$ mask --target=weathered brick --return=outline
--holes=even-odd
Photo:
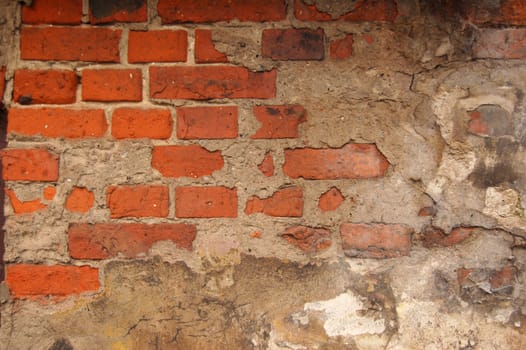
[[[222,217],[233,218],[237,217],[237,189],[231,188],[215,186],[203,187],[197,187],[177,187],[175,193],[176,206],[175,207],[176,216],[180,218],[217,218]]]
[[[461,243],[471,236],[473,232],[473,228],[466,227],[462,227],[454,228],[448,235],[442,230],[437,228],[431,227],[426,227],[421,234],[424,246],[428,248],[437,246],[444,247],[449,247]]]
[[[7,67],[3,66],[1,67],[0,68],[0,104],[2,100],[3,102],[3,98],[5,91],[5,85],[6,81],[5,80],[6,72],[6,68]]]
[[[229,61],[226,55],[216,49],[212,40],[212,31],[203,29],[195,29],[195,41],[194,58],[196,63],[224,63]]]
[[[127,0],[115,0],[111,1],[105,0],[90,0],[89,5],[89,11],[90,23],[96,24],[118,22],[146,22],[148,18],[147,15],[147,0],[135,0],[131,1]]]
[[[195,225],[178,223],[154,224],[150,225],[137,223],[121,224],[110,224],[106,223],[92,224],[79,223],[70,225],[68,232],[68,240],[70,256],[75,259],[84,259],[97,260],[109,258],[122,255],[127,258],[133,258],[143,254],[147,253],[154,243],[162,241],[170,241],[176,244],[178,248],[190,250],[195,239],[197,231]]]
[[[142,74],[140,69],[85,69],[82,73],[82,99],[85,101],[142,101]]]
[[[171,115],[170,110],[157,108],[153,109],[123,108],[118,108],[113,112],[112,119],[112,136],[118,139],[133,138],[167,139],[171,136],[173,127],[173,121]]]
[[[317,149],[309,148],[285,149],[285,162],[283,166],[284,173],[291,178],[320,179],[341,179],[364,178],[383,176],[387,170],[389,164],[387,160],[381,153],[374,144],[348,144],[339,149]]]
[[[49,137],[79,138],[92,137],[100,137],[104,135],[107,129],[107,123],[103,110],[87,110],[52,108],[13,108],[9,111],[8,118],[8,132],[31,136],[38,135]]]
[[[250,215],[256,213],[262,213],[269,216],[280,217],[301,217],[303,213],[303,192],[301,187],[289,187],[277,191],[269,197],[263,199],[253,196],[248,199],[245,209],[245,214]]]
[[[200,23],[237,20],[242,21],[252,21],[259,22],[284,20],[286,17],[286,1],[282,0],[268,0],[263,2],[259,0],[196,0],[192,1],[180,0],[159,0],[157,9],[163,23],[183,23],[187,22]]]
[[[98,269],[87,266],[44,265],[15,264],[17,265],[7,265],[6,278],[6,282],[12,294],[15,298],[19,298],[43,296],[64,296],[98,290],[100,286]]]
[[[238,110],[237,106],[206,106],[201,107],[182,107],[177,109],[177,137],[180,139],[230,139],[237,138],[238,134]]]
[[[323,212],[337,210],[346,198],[342,194],[338,188],[333,187],[321,195],[318,202],[318,206]]]
[[[291,244],[297,247],[307,253],[315,253],[327,249],[331,246],[332,242],[330,238],[330,233],[327,229],[321,228],[316,228],[304,226],[296,226],[286,229],[285,231],[281,236]]]
[[[136,186],[110,186],[107,190],[107,204],[110,210],[110,218],[136,217],[168,217],[169,195],[168,186],[154,186],[138,185]]]
[[[397,5],[395,0],[373,0],[361,1],[357,3],[355,8],[348,12],[339,16],[335,16],[335,18],[329,14],[318,10],[314,4],[312,5],[305,4],[302,0],[295,0],[294,5],[294,11],[296,18],[305,21],[329,21],[338,19],[346,21],[354,22],[373,21],[392,22],[395,20],[398,14]]]
[[[468,0],[450,0],[446,2],[450,15],[452,15],[460,13],[464,18],[470,22],[478,25],[485,24],[493,25],[497,24],[512,25],[526,25],[526,7],[523,0],[488,1]]]
[[[57,181],[59,167],[58,156],[44,149],[5,149],[0,152],[2,160],[2,175],[4,180],[11,181]]]
[[[107,62],[119,62],[119,43],[122,31],[105,28],[61,27],[23,27],[21,31],[20,42],[20,48],[21,58],[27,60],[51,60]]]
[[[526,28],[515,28],[497,29],[492,28],[488,29],[481,29],[479,30],[473,45],[473,56],[477,58],[508,59],[522,59],[526,58]]]
[[[14,101],[24,104],[63,104],[74,103],[76,100],[76,92],[78,83],[78,79],[74,71],[64,70],[27,70],[23,69],[15,71],[14,78],[14,86],[13,97]]]
[[[265,29],[262,34],[262,56],[270,58],[274,60],[322,60],[325,54],[324,41],[324,33],[322,29],[315,30],[307,29]]]
[[[340,39],[335,40],[331,41],[330,46],[330,57],[334,59],[346,59],[352,56],[353,36],[352,34],[347,34],[346,36]]]
[[[267,139],[290,138],[297,138],[299,134],[298,131],[299,124],[305,122],[307,118],[305,109],[299,105],[285,105],[279,106],[275,105],[271,106],[257,106],[253,107],[253,112],[257,120],[261,123],[261,127],[257,131],[252,137],[254,139]]]
[[[344,251],[347,256],[361,258],[391,258],[409,255],[411,244],[411,238],[412,228],[403,225],[393,224],[367,224],[343,223],[340,227],[340,232]]]
[[[509,112],[500,106],[486,104],[478,107],[469,113],[470,120],[468,122],[467,128],[470,133],[480,136],[485,136],[496,137],[509,135],[511,137],[514,133],[513,119]]]
[[[274,98],[276,93],[276,71],[260,72],[250,72],[247,68],[228,66],[210,66],[190,67],[180,66],[164,67],[152,66],[150,70],[150,97],[158,99],[181,99],[204,100],[218,98]]]
[[[258,169],[267,177],[273,176],[275,170],[273,158],[271,153],[267,152],[264,158],[260,164],[258,165]]]
[[[189,177],[196,178],[212,174],[214,172],[223,168],[224,161],[220,151],[216,151],[212,152],[198,145],[182,145],[180,146],[158,146],[153,148],[152,155],[152,167],[160,172],[163,176],[176,178],[181,177]]]
[[[149,31],[130,31],[128,42],[128,62],[132,63],[153,62],[185,62],[187,58],[187,32],[183,30],[153,30]]]
[[[94,193],[83,187],[74,187],[67,197],[65,205],[66,209],[72,212],[82,213],[86,213],[93,207],[95,198]]]
[[[30,6],[22,6],[22,22],[26,24],[80,24],[82,16],[82,0],[33,0]]]
[[[56,194],[56,187],[52,186],[49,186],[45,188],[44,187],[43,194],[44,199],[49,201],[53,200]]]
[[[47,205],[43,204],[39,198],[29,201],[23,201],[19,200],[14,191],[7,188],[5,188],[5,192],[8,196],[12,207],[15,214],[25,214],[30,213],[47,208]]]

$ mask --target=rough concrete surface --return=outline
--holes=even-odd
[[[44,146],[60,154],[61,171],[56,194],[45,209],[29,215],[16,215],[8,199],[5,204],[6,220],[5,263],[17,263],[89,265],[101,268],[101,290],[77,296],[61,298],[14,299],[3,282],[0,286],[0,350],[51,349],[270,349],[274,350],[341,349],[464,349],[526,349],[526,61],[473,58],[471,46],[479,28],[426,1],[398,0],[399,15],[394,23],[328,21],[324,22],[301,22],[293,17],[293,1],[288,1],[288,20],[274,24],[233,21],[203,26],[212,29],[215,48],[226,54],[230,63],[256,70],[278,69],[277,94],[268,104],[300,104],[307,112],[306,122],[299,124],[299,137],[275,140],[254,140],[250,138],[261,126],[252,115],[253,101],[235,100],[239,108],[239,138],[196,142],[210,151],[221,150],[226,164],[221,170],[200,178],[167,179],[151,167],[152,147],[177,143],[175,133],[168,140],[52,139],[9,134],[9,148]],[[238,188],[238,219],[187,219],[200,229],[190,253],[167,241],[154,244],[145,255],[133,260],[118,256],[109,260],[79,261],[70,259],[66,234],[70,222],[100,223],[111,219],[106,203],[106,188],[115,184],[145,184],[168,185],[172,199],[176,186],[211,185]],[[390,164],[387,174],[381,178],[320,180],[291,179],[283,173],[284,149],[303,147],[339,148],[350,142],[374,143]],[[271,27],[323,28],[327,41],[353,34],[353,54],[348,60],[298,61],[275,61],[260,56],[261,31]],[[403,224],[412,232],[410,255],[391,259],[359,259],[344,256],[339,228],[341,222]],[[12,21],[20,16],[20,3],[0,1],[0,64],[7,64],[5,105],[15,106],[11,98],[13,72],[19,68],[84,68],[84,63],[20,61],[16,41],[20,27]],[[305,200],[302,218],[285,218],[243,213],[249,197],[267,198],[278,190],[290,186],[302,186]],[[332,244],[326,249],[307,253],[288,243],[281,235],[293,224],[328,230]],[[86,187],[95,194],[95,205],[86,215],[67,211],[63,204],[74,187]],[[336,19],[362,5],[362,1],[308,1],[303,1]],[[8,186],[22,202],[39,198],[47,183],[12,182]],[[426,232],[439,232],[446,237],[460,226],[472,229],[466,238],[452,244],[426,244]],[[334,211],[320,212],[317,199],[335,185],[345,200]],[[141,102],[144,107],[164,106],[174,114],[177,105],[201,105],[188,100]],[[276,169],[273,177],[264,177],[257,167],[271,151]],[[167,219],[141,218],[146,223],[173,222],[175,207],[172,200]],[[95,16],[105,17],[113,10],[96,0]],[[470,120],[473,111],[490,127],[482,132]],[[161,21],[150,12],[148,25],[158,29]],[[189,44],[196,24],[175,25],[189,31]],[[90,103],[104,108],[108,117],[117,106]],[[128,1],[126,7],[139,8],[142,1]],[[121,223],[138,222],[136,218],[118,219]],[[150,10],[156,8],[157,1],[148,1]],[[425,207],[431,215],[419,215]],[[218,99],[209,104],[231,101]]]

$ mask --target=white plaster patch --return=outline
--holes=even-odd
[[[385,330],[385,323],[383,319],[376,319],[360,315],[359,312],[365,309],[363,304],[358,297],[347,291],[332,299],[304,304],[304,311],[320,311],[324,313],[324,328],[327,335],[331,337],[342,336],[355,336],[365,334],[382,334]]]
[[[501,217],[506,218],[506,217],[519,216],[522,214],[520,209],[520,196],[518,192],[512,189],[506,189],[498,187],[489,187],[486,191],[484,214],[497,218]]]

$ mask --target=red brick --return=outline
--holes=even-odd
[[[294,11],[296,18],[305,21],[329,21],[338,19],[341,20],[353,22],[372,21],[393,22],[396,18],[398,14],[397,5],[395,0],[362,0],[358,2],[353,10],[334,19],[329,13],[325,13],[318,10],[315,5],[307,5],[301,0],[295,0],[294,7],[295,5]]]
[[[382,176],[384,175],[389,165],[387,160],[376,147],[374,144],[348,144],[339,149],[315,149],[311,148],[285,149],[285,162],[283,168],[285,174],[291,178],[320,179],[339,179],[368,178]]]
[[[522,59],[526,58],[526,28],[519,28],[497,29],[480,29],[473,45],[473,56],[477,58],[510,59]]]
[[[168,187],[164,186],[147,186],[110,186],[107,191],[107,204],[110,210],[110,218],[136,217],[168,217],[169,197]]]
[[[307,253],[316,253],[322,250],[326,250],[331,246],[332,242],[330,238],[330,233],[327,229],[319,228],[315,228],[304,226],[296,226],[287,229],[281,236],[293,245]]]
[[[473,232],[474,228],[468,228],[462,227],[454,228],[449,234],[445,234],[441,229],[430,227],[426,227],[422,233],[423,245],[428,248],[437,246],[444,247],[449,247],[461,243],[471,236]]]
[[[391,224],[365,224],[345,223],[340,226],[340,232],[344,251],[347,256],[362,258],[390,258],[410,255],[411,239],[412,228],[403,225]]]
[[[21,58],[27,60],[51,60],[107,62],[119,62],[119,43],[122,31],[105,28],[58,27],[23,27],[21,31],[20,44],[20,48]]]
[[[86,213],[93,207],[94,203],[94,193],[85,188],[81,187],[74,187],[68,196],[65,205],[66,209],[72,212],[82,213]]]
[[[245,210],[245,214],[249,215],[257,213],[262,213],[269,216],[278,217],[301,217],[303,213],[303,190],[299,187],[289,187],[276,191],[272,196],[263,199],[253,196],[248,199]]]
[[[12,207],[15,214],[23,214],[30,213],[47,208],[47,205],[43,204],[39,198],[29,201],[20,201],[16,195],[15,192],[5,187],[5,192],[8,196]]]
[[[142,101],[142,74],[140,69],[85,69],[82,73],[82,99],[85,101]]]
[[[76,100],[76,92],[78,83],[78,79],[74,71],[62,70],[16,70],[14,77],[14,84],[13,99],[18,102],[24,104],[63,104],[74,103]]]
[[[286,16],[286,1],[282,0],[269,0],[265,1],[255,0],[196,0],[192,1],[180,0],[159,0],[157,9],[163,23],[183,23],[187,22],[200,23],[237,20],[242,21],[251,21],[260,22],[285,20]]]
[[[515,281],[516,276],[517,272],[517,268],[512,265],[507,265],[501,269],[496,271],[491,275],[490,280],[490,285],[493,290],[497,290],[502,289],[508,287],[512,287]]]
[[[275,106],[257,106],[253,107],[253,112],[257,120],[261,123],[261,128],[251,137],[254,139],[267,139],[290,138],[296,138],[299,136],[298,131],[299,124],[305,122],[307,118],[305,109],[299,105],[289,105]]]
[[[340,39],[335,40],[330,42],[330,57],[334,59],[346,59],[352,56],[353,36],[352,34],[347,34],[346,36]]]
[[[512,25],[526,25],[526,3],[522,0],[488,1],[464,0],[448,0],[446,3],[450,15],[454,15],[459,13],[470,22],[478,25],[485,24],[493,25],[497,24]]]
[[[22,22],[26,24],[80,24],[82,17],[82,0],[33,0],[30,6],[23,6],[22,11]]]
[[[105,223],[93,224],[89,224],[79,223],[70,225],[68,232],[69,251],[72,258],[77,259],[86,259],[97,260],[109,258],[121,255],[127,258],[133,258],[143,254],[147,253],[154,243],[162,241],[171,241],[176,244],[178,248],[192,250],[192,246],[196,236],[196,229],[195,225],[177,223],[163,224],[152,224],[152,225],[136,223],[122,224],[109,224]]]
[[[158,99],[181,99],[204,100],[218,98],[273,98],[276,94],[276,71],[260,72],[250,72],[247,68],[228,66],[212,66],[190,67],[181,66],[165,67],[155,67],[150,67],[150,97]]]
[[[49,201],[53,200],[56,194],[56,188],[53,186],[47,186],[43,191],[43,195],[44,199]]]
[[[104,135],[107,129],[107,123],[103,110],[81,110],[54,108],[13,108],[9,111],[8,118],[8,132],[31,136],[38,135],[49,137],[77,138],[94,137],[100,137]]]
[[[58,156],[44,149],[5,149],[1,151],[2,165],[2,175],[4,180],[11,181],[58,181],[58,171],[59,165]]]
[[[237,190],[224,187],[177,187],[175,194],[176,204],[175,208],[176,216],[180,218],[215,218],[224,217],[233,218],[237,217]]]
[[[153,62],[185,62],[187,58],[187,32],[183,30],[154,30],[150,31],[129,31],[128,47],[128,62],[132,63]]]
[[[147,9],[147,0],[119,1],[97,0],[90,0],[90,7],[89,11],[90,23],[96,24],[118,22],[145,22],[148,20]]]
[[[233,139],[238,137],[238,110],[237,106],[207,106],[205,107],[182,107],[177,109],[177,137],[180,139]]]
[[[262,56],[270,58],[274,60],[322,60],[325,54],[324,41],[324,33],[322,29],[315,30],[307,29],[265,29],[262,34]]]
[[[342,204],[345,199],[339,189],[335,187],[333,187],[321,195],[319,199],[318,206],[323,212],[336,210]]]
[[[212,152],[198,145],[183,145],[179,146],[158,146],[153,148],[152,155],[152,167],[160,172],[163,176],[176,178],[181,177],[189,177],[196,178],[209,175],[218,170],[222,169],[224,165],[224,161],[220,151],[216,151]]]
[[[497,105],[492,105],[486,104],[478,107],[469,113],[469,119],[467,127],[468,132],[478,136],[487,136],[492,137],[507,136],[513,136],[515,129],[513,123],[513,119],[509,112]]]
[[[273,158],[271,153],[267,152],[262,162],[258,165],[258,169],[267,177],[273,176],[275,170]]]
[[[429,216],[433,216],[435,215],[437,211],[435,207],[433,206],[428,206],[420,209],[418,213],[418,216],[425,217]]]
[[[20,298],[42,296],[64,296],[92,291],[96,291],[100,288],[99,275],[98,269],[87,266],[44,265],[16,264],[18,265],[8,265],[6,273],[6,282],[12,294],[15,298]]]
[[[199,29],[195,29],[195,44],[194,57],[196,63],[221,63],[228,62],[228,59],[226,55],[216,49],[212,40],[212,34],[211,30]]]
[[[118,139],[133,138],[167,139],[171,136],[173,127],[173,122],[170,111],[171,110],[159,108],[155,109],[119,108],[114,111],[112,117],[112,136]]]

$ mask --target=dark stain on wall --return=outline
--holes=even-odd
[[[133,12],[139,9],[145,4],[146,0],[90,0],[90,10],[92,14],[95,18],[102,18],[107,17],[112,15],[116,12],[121,11]]]

